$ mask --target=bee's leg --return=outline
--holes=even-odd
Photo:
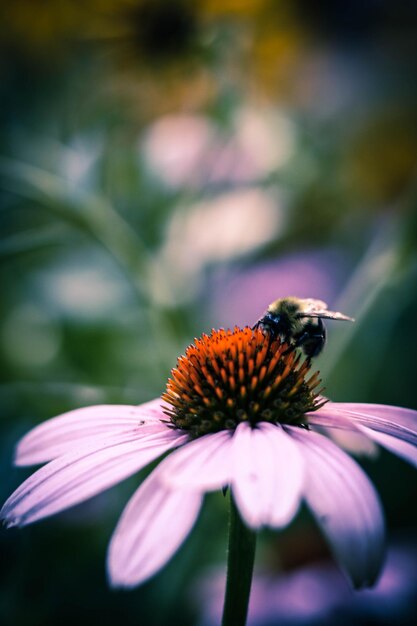
[[[303,345],[309,340],[310,336],[307,332],[303,332],[300,336],[296,337],[294,342],[290,344],[289,348],[282,354],[284,355],[289,354],[289,353],[297,348],[303,348]]]
[[[268,325],[265,325],[260,319],[252,328],[252,330],[258,329],[262,330],[263,334],[267,337],[268,337],[268,351],[270,350],[272,343],[276,338],[276,334],[272,328]]]
[[[322,350],[325,344],[325,333],[321,330],[316,331],[318,332],[313,333],[309,330],[304,332],[295,340],[294,347],[301,348],[308,359],[310,360],[314,357],[318,356]]]
[[[294,345],[295,348],[301,347],[311,338],[311,334],[307,332],[303,332],[300,336],[297,337],[293,345]]]
[[[269,328],[268,333],[268,351],[270,351],[272,344],[277,338],[278,337],[278,333],[277,333],[271,328]]]

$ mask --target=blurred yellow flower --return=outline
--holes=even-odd
[[[414,111],[410,116],[403,107],[400,111],[396,110],[383,111],[371,118],[356,135],[348,149],[346,165],[346,174],[349,184],[361,200],[361,204],[383,206],[400,199],[414,179],[417,166],[417,134],[413,123]]]
[[[215,0],[203,0],[199,3],[183,0],[90,0],[78,4],[69,0],[17,0],[7,6],[0,27],[6,47],[13,53],[24,56],[41,67],[47,67],[63,59],[71,59],[75,54],[98,63],[97,84],[107,91],[124,94],[140,108],[140,114],[148,113],[152,116],[180,109],[193,111],[215,105],[221,94],[234,93],[238,96],[249,93],[259,98],[275,96],[293,75],[304,46],[297,18],[292,15],[290,3],[283,1],[276,3],[252,0],[219,2]]]

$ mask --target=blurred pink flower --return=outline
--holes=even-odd
[[[150,169],[167,185],[174,188],[184,187],[201,189],[201,186],[222,183],[253,183],[286,164],[292,155],[297,141],[294,125],[284,114],[276,109],[265,108],[243,107],[236,111],[233,117],[231,127],[227,133],[220,129],[205,116],[188,113],[164,115],[151,124],[139,142],[140,158],[144,157]]]
[[[210,312],[210,319],[222,326],[246,324],[248,319],[255,321],[259,316],[259,311],[265,310],[270,303],[276,299],[292,294],[301,298],[308,298],[312,292],[320,299],[332,303],[339,294],[340,286],[344,281],[348,263],[342,251],[335,248],[321,248],[288,253],[276,260],[259,262],[240,270],[222,266],[213,270],[209,287],[205,287],[205,293],[209,295],[207,306]]]
[[[372,586],[380,571],[384,556],[384,520],[377,494],[359,465],[328,438],[316,430],[325,427],[362,433],[417,466],[417,411],[383,405],[325,402],[315,390],[320,383],[317,374],[305,379],[311,367],[283,342],[269,344],[260,330],[236,329],[232,331],[217,331],[194,342],[180,358],[162,398],[139,406],[96,406],[75,410],[39,425],[22,438],[17,447],[15,462],[20,466],[49,462],[25,481],[4,504],[0,515],[8,526],[23,526],[73,506],[125,479],[173,448],[179,448],[162,461],[137,490],[125,509],[111,539],[108,556],[108,570],[111,585],[129,587],[139,584],[154,574],[170,559],[189,533],[198,515],[204,493],[229,485],[240,512],[247,525],[255,529],[266,526],[280,529],[293,520],[303,499],[312,511],[338,562],[356,587]]]
[[[384,569],[378,582],[373,589],[363,590],[359,593],[351,590],[340,573],[334,565],[326,561],[315,563],[278,575],[259,574],[254,576],[248,614],[248,626],[309,626],[316,624],[322,626],[330,626],[334,624],[388,624],[401,623],[414,624],[417,614],[417,579],[415,575],[417,568],[417,554],[415,543],[402,541],[389,548]],[[200,626],[210,626],[220,623],[224,591],[225,577],[223,573],[215,571],[199,583],[193,598],[198,601],[198,607],[201,614]]]

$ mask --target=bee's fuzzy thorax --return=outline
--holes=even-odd
[[[282,323],[283,319],[288,326],[288,335],[295,334],[302,330],[302,322],[299,315],[300,309],[300,300],[294,297],[287,297],[289,298],[278,299],[276,300],[268,306],[267,312],[273,315],[279,315]]]
[[[297,313],[300,309],[300,299],[293,297],[287,297],[285,298],[280,298],[271,303],[268,307],[268,310],[275,312],[281,310],[289,314],[293,314]]]
[[[309,360],[305,360],[287,343],[278,338],[270,342],[261,329],[239,328],[232,330],[213,330],[210,335],[203,335],[187,348],[184,356],[180,357],[171,377],[168,381],[166,393],[161,397],[169,406],[164,410],[173,426],[190,431],[193,437],[226,429],[234,429],[243,420],[255,426],[257,422],[264,421],[275,423],[306,424],[305,413],[315,410],[324,403],[317,390],[320,384],[318,372],[306,380],[311,365]]]

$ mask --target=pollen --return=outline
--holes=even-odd
[[[184,356],[179,357],[177,367],[173,369],[162,398],[168,406],[163,409],[173,426],[190,432],[193,437],[228,429],[235,429],[240,422],[245,421],[254,426],[260,421],[296,425],[307,425],[306,413],[320,408],[324,402],[318,389],[321,384],[318,372],[306,379],[310,371],[310,359],[302,360],[301,356],[292,346],[278,338],[273,341],[260,329],[234,327],[234,330],[213,330],[210,335],[204,334],[186,349]]]

